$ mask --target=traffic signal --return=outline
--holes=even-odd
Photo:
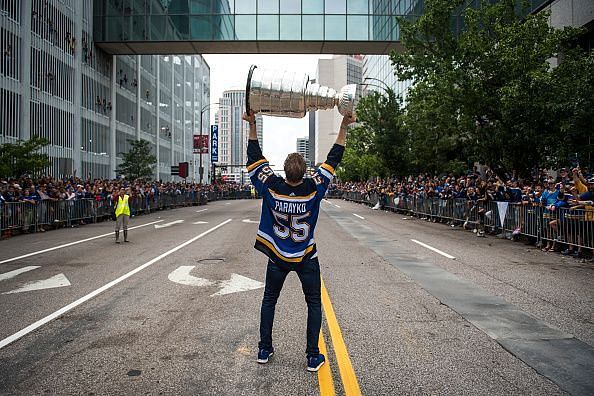
[[[182,178],[187,178],[189,174],[189,163],[187,162],[180,162],[178,168],[178,175]]]

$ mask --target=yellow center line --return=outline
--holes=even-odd
[[[337,320],[325,285],[323,279],[321,281],[321,291],[322,303],[334,351],[338,365],[340,375],[342,380],[345,396],[361,396],[361,391],[343,338],[340,327]]]
[[[335,396],[335,391],[327,350],[324,338],[323,332],[320,330],[319,343],[319,347],[320,351],[326,358],[326,363],[319,369],[318,374],[318,378],[320,389],[320,396]]]

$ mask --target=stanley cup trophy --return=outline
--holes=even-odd
[[[246,111],[251,110],[265,115],[296,118],[302,118],[310,111],[333,109],[336,105],[340,114],[345,115],[353,111],[356,104],[357,84],[346,85],[337,93],[334,89],[314,83],[310,80],[308,75],[289,72],[284,72],[262,69],[252,65],[249,71],[246,87]]]

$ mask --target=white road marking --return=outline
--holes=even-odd
[[[21,274],[35,269],[40,268],[40,266],[28,266],[18,269],[0,274],[0,281],[7,280],[17,276]]]
[[[168,279],[173,282],[189,286],[196,286],[200,287],[217,285],[220,289],[219,291],[211,295],[211,297],[224,295],[239,292],[257,289],[264,287],[263,283],[238,274],[232,273],[229,280],[217,281],[211,281],[207,279],[197,277],[190,274],[190,273],[196,266],[181,266],[168,275]]]
[[[342,208],[338,205],[334,204],[335,207],[340,208]]]
[[[455,260],[456,258],[440,250],[426,244],[417,240],[413,239],[411,239],[411,241],[420,245],[441,255],[450,259]]]
[[[32,256],[51,251],[71,246],[78,244],[105,237],[114,235],[113,230],[112,232],[92,237],[64,244],[34,252],[4,260],[0,261],[0,264],[2,264],[13,261]],[[159,220],[152,222],[141,225],[128,228],[130,230],[147,226],[164,221],[162,220]]]
[[[359,215],[355,213],[353,213],[353,215],[359,218],[364,220],[365,218],[364,217]]]
[[[161,225],[157,224],[154,225],[155,229],[159,229],[169,227],[176,224],[182,223],[185,221],[183,220],[177,220],[167,223]]]
[[[243,219],[242,222],[247,223],[259,224],[259,221],[257,221],[249,219]]]
[[[265,285],[261,282],[233,273],[232,272],[230,280],[220,281],[219,283],[219,287],[223,287],[219,291],[211,295],[211,297],[229,294],[237,292],[252,290],[264,287]]]
[[[199,221],[191,223],[195,225],[202,224],[208,224],[208,222],[206,221]]]
[[[49,315],[26,327],[18,332],[0,341],[0,349],[19,339],[47,323],[55,319],[94,297],[118,284],[137,273],[173,253],[179,250],[232,221],[232,219],[229,219],[179,245],[160,255],[155,258],[107,284]]]
[[[232,204],[229,202],[224,203],[227,205],[228,205]]]
[[[203,212],[209,210],[207,209],[200,209],[202,210],[197,210],[196,213],[198,213]]]
[[[195,277],[189,273],[196,267],[194,266],[181,266],[175,270],[168,275],[168,279],[173,282],[185,285],[192,286],[208,286],[214,283],[204,278]]]
[[[70,282],[63,273],[61,273],[50,278],[43,280],[33,281],[29,282],[14,290],[7,292],[2,294],[11,294],[32,291],[54,288],[64,287],[71,286]]]
[[[327,203],[331,204],[331,203],[328,199],[324,198],[322,200]]]

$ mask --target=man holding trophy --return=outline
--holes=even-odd
[[[247,154],[248,158],[247,168],[252,182],[258,192],[263,198],[261,219],[254,247],[268,256],[266,282],[261,310],[260,337],[257,363],[267,363],[274,352],[272,341],[272,331],[276,304],[286,278],[290,271],[295,271],[300,279],[308,308],[307,329],[307,371],[316,372],[325,363],[325,356],[319,353],[318,343],[322,317],[321,306],[321,289],[320,270],[315,242],[313,238],[321,201],[343,156],[348,125],[355,121],[353,113],[355,103],[356,85],[347,86],[338,94],[332,89],[315,84],[311,84],[307,76],[302,78],[289,73],[268,73],[252,66],[249,73],[246,91],[246,112],[242,118],[250,124]],[[262,152],[257,139],[255,116],[256,111],[269,116],[302,117],[310,110],[331,109],[336,105],[343,118],[336,140],[327,157],[326,161],[319,166],[311,178],[304,178],[307,164],[299,153],[289,154],[284,163],[286,179],[274,174]]]

